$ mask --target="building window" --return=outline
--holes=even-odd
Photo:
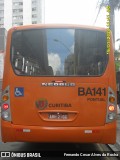
[[[0,10],[0,14],[3,14],[5,12],[2,10]]]
[[[23,2],[14,2],[13,5],[16,6],[23,5]]]
[[[3,17],[0,17],[0,21],[4,20],[3,19]]]
[[[32,4],[36,4],[37,2],[36,1],[32,1]]]
[[[14,2],[13,4],[14,6],[18,6],[18,2]]]
[[[23,12],[23,9],[13,9],[13,13],[16,13]]]
[[[33,16],[32,14],[32,18],[37,18],[37,15],[35,13]]]
[[[4,3],[0,3],[0,6],[3,7],[4,5]]]
[[[2,24],[0,24],[1,29],[3,27],[5,26]]]
[[[23,22],[21,22],[17,25],[23,25]]]
[[[13,13],[16,13],[18,11],[15,9],[14,8]]]
[[[32,24],[37,24],[37,21],[33,21]]]
[[[19,2],[19,5],[23,5],[23,2]]]
[[[17,18],[17,16],[13,16],[13,19],[16,20]]]
[[[31,11],[36,11],[38,9],[35,7],[31,9],[33,10]]]
[[[14,20],[19,19],[23,19],[23,16],[21,15],[19,16],[13,16],[13,18]]]
[[[23,12],[23,9],[19,9],[19,12]]]
[[[19,22],[21,23],[13,23],[13,26],[18,26],[23,25],[23,22]]]
[[[17,23],[13,23],[13,26],[18,26],[18,24]]]

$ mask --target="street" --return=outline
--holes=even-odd
[[[111,153],[112,155],[112,152],[107,152],[111,150],[105,145],[95,144],[73,144],[69,143],[71,144],[56,143],[52,144],[51,142],[51,144],[47,143],[46,144],[40,143],[25,143],[21,142],[7,143],[5,144],[1,142],[0,147],[0,151],[11,151],[15,152],[16,151],[20,152],[20,151],[24,153],[25,152],[43,152],[41,151],[47,152],[51,151],[55,153],[56,152],[63,151],[63,155],[65,151],[65,153],[70,153],[70,151],[73,153],[77,153],[82,154],[87,153],[87,154],[91,153],[96,154],[100,152],[102,154],[103,150],[105,154]],[[108,158],[112,160],[114,159],[112,158],[117,159],[114,157],[110,157],[107,156],[103,157],[99,157],[99,159],[104,159],[108,160]],[[94,155],[93,157],[89,157],[94,159],[95,157]],[[10,158],[11,159],[14,157]]]

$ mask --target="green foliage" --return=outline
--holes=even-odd
[[[120,57],[120,52],[117,50],[115,50],[114,55],[116,57]]]
[[[120,67],[120,62],[118,61],[115,62],[116,72],[118,72]]]
[[[116,72],[119,71],[120,65],[120,59],[119,61],[120,57],[120,52],[116,50],[115,51],[114,53],[115,59]],[[116,61],[116,59],[117,59],[117,60]]]

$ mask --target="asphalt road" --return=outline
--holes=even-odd
[[[61,151],[62,151],[64,155],[64,153],[76,153],[80,155],[81,153],[81,155],[85,153],[90,154],[92,153],[99,154],[96,152],[100,151],[102,155],[103,152],[107,154],[110,150],[109,149],[106,145],[94,144],[73,144],[69,143],[65,144],[61,143],[45,143],[47,144],[41,143],[25,143],[21,142],[7,143],[2,143],[1,141],[0,146],[0,151],[10,151],[25,152],[26,150],[26,153],[33,152],[37,152],[41,153],[43,151],[47,153],[48,152],[52,151],[52,153],[55,153]],[[116,159],[115,157],[111,157],[107,156],[103,157],[99,156],[98,159],[108,160],[112,160]],[[79,158],[92,159],[96,159],[97,156],[88,157],[90,156],[86,156],[84,157],[80,157]],[[3,159],[7,159],[9,158],[1,158],[1,160]],[[12,160],[13,158],[12,156],[10,159]],[[70,159],[72,158],[70,157],[66,157]],[[78,157],[73,157],[76,158],[77,158],[78,160]],[[17,159],[19,158],[15,158],[13,159]],[[111,152],[110,152],[111,154],[113,153]],[[53,159],[51,158],[50,158],[48,159]]]

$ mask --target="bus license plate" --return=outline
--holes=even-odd
[[[64,120],[68,119],[68,114],[66,113],[49,113],[48,118],[51,119],[59,119]]]

